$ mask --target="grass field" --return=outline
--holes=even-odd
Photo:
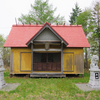
[[[35,78],[19,77],[15,77],[15,76],[12,78],[9,77],[9,71],[5,71],[4,74],[5,78],[5,82],[8,83],[18,83],[22,84],[20,85],[14,90],[8,92],[6,91],[0,91],[0,100],[100,100],[100,91],[96,91],[84,92],[78,89],[75,85],[75,83],[88,83],[89,79],[89,75],[90,76],[88,72],[85,72],[83,79],[82,77],[72,77],[68,78],[70,77],[62,78]]]

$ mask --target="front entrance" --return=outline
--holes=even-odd
[[[61,71],[61,53],[34,53],[34,57],[33,66],[33,71]]]

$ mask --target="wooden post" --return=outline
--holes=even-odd
[[[63,40],[61,43],[61,73],[63,73]]]
[[[33,73],[33,42],[31,42],[31,73]]]
[[[13,72],[13,52],[11,52],[10,57],[10,72]]]

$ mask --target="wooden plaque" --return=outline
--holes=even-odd
[[[49,43],[45,43],[45,49],[48,50],[49,48]]]

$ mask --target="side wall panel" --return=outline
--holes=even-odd
[[[20,71],[31,71],[31,52],[21,52],[20,55]]]
[[[74,70],[74,53],[68,52],[64,52],[63,55],[64,56],[63,59],[64,57],[63,62],[63,70],[66,72],[73,72]]]
[[[31,49],[27,48],[11,48],[11,54],[13,51],[13,72],[10,72],[16,74],[21,74],[25,73],[26,74],[31,72]],[[25,56],[26,56],[26,57],[25,58]]]
[[[13,72],[13,52],[11,52],[10,59],[10,72]]]
[[[63,51],[63,70],[64,74],[84,74],[84,61],[83,52],[83,48],[64,48]]]

